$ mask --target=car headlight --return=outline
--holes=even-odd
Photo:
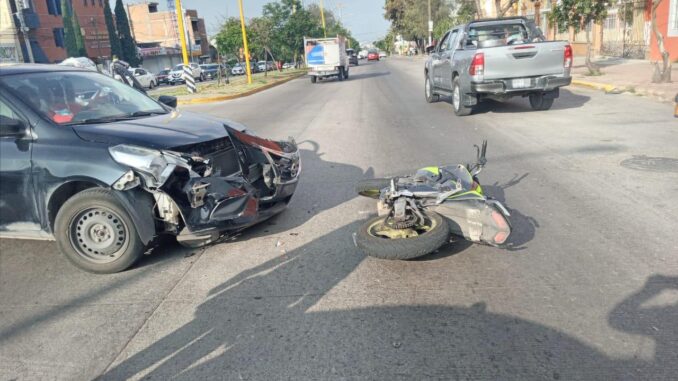
[[[146,184],[158,187],[162,186],[172,173],[177,165],[191,170],[189,163],[178,155],[168,151],[163,151],[128,145],[118,145],[108,148],[113,159],[118,163],[129,167],[140,172],[145,175],[150,176],[154,184]]]

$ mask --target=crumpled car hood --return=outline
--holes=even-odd
[[[84,125],[78,125],[72,127],[78,136],[83,140],[114,145],[121,144],[137,145],[149,148],[164,149],[213,140],[229,136],[224,126],[225,124],[239,131],[244,131],[245,127],[239,123],[228,120],[209,117],[188,112],[172,112],[165,115],[161,115],[111,123]]]

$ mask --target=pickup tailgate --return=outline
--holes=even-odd
[[[567,42],[563,41],[548,41],[550,42],[528,43],[524,44],[503,46],[483,49],[485,65],[484,72],[484,80],[517,78],[550,75],[562,75],[564,72],[564,53]]]

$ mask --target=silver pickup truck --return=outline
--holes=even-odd
[[[542,33],[531,21],[521,17],[474,21],[449,30],[437,44],[429,51],[430,55],[425,66],[425,90],[426,100],[430,103],[437,101],[441,95],[451,96],[455,114],[459,116],[468,115],[472,112],[472,107],[485,99],[491,99],[503,101],[515,96],[529,97],[531,107],[535,110],[548,110],[559,95],[559,87],[571,84],[570,70],[572,63],[572,47],[565,41],[546,41]]]

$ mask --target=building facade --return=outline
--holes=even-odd
[[[137,42],[141,46],[180,49],[180,37],[178,31],[178,25],[176,13],[171,10],[160,10],[157,2],[146,2],[128,5],[130,23],[133,35]],[[184,24],[187,34],[187,44],[192,58],[210,55],[209,44],[204,19],[199,17],[196,10],[186,10],[183,12],[184,18]]]
[[[0,63],[7,62],[23,62],[23,57],[21,53],[21,44],[19,39],[22,38],[14,21],[12,8],[9,0],[0,0]]]
[[[0,0],[0,15],[3,44],[5,39],[9,40],[9,33],[5,30],[11,27],[19,47],[23,61],[28,63],[30,54],[24,41],[24,32],[28,38],[34,62],[39,63],[55,63],[67,58],[65,43],[62,13],[62,0]],[[70,5],[77,14],[85,44],[88,57],[96,61],[110,57],[110,45],[103,12],[103,5],[105,0],[70,0]],[[25,31],[20,31],[19,12],[24,21]],[[2,8],[6,5],[9,10],[6,14]]]

